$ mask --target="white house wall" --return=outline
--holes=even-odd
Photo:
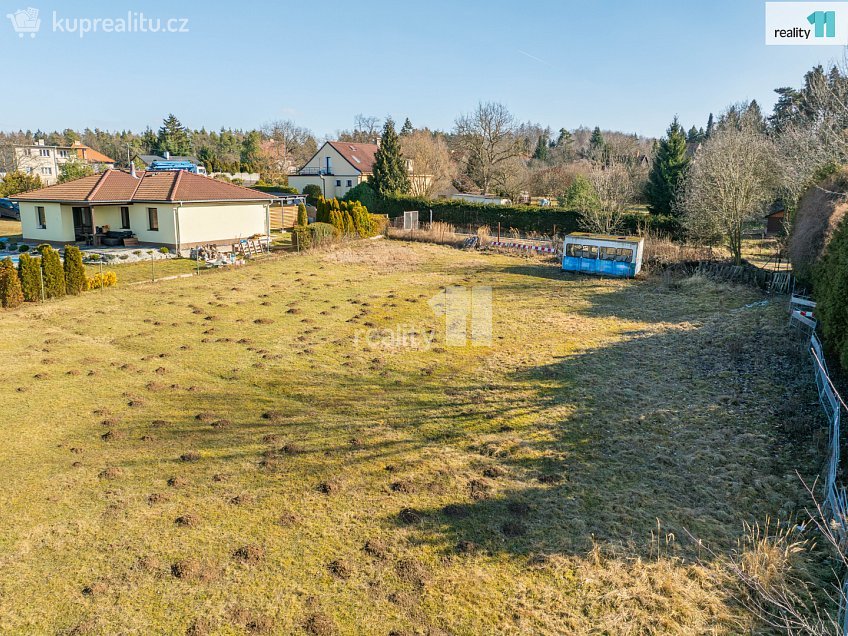
[[[42,202],[44,203],[20,201],[19,205],[21,217],[22,235],[25,240],[56,242],[62,243],[74,241],[74,233],[73,220],[70,206],[63,206],[58,203]],[[39,228],[36,208],[40,206],[45,208],[45,228]]]
[[[266,221],[266,203],[254,203],[226,204],[188,204],[178,208],[179,240],[181,245],[204,243],[219,243],[235,239],[248,238],[255,235],[265,236],[267,232]],[[162,222],[162,215],[160,211],[160,225]]]

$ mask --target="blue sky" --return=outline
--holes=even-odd
[[[271,119],[292,119],[323,137],[350,126],[357,112],[402,120],[408,115],[416,126],[449,129],[458,113],[470,111],[480,99],[504,102],[519,119],[559,127],[595,126],[659,136],[676,113],[684,125],[704,125],[709,112],[718,112],[731,102],[755,98],[769,111],[777,86],[797,86],[810,66],[842,57],[841,47],[764,46],[764,3],[758,0],[678,1],[429,0],[425,2],[309,0],[219,2],[0,0],[0,55],[3,59],[4,97],[0,110],[0,129],[51,129],[97,127],[113,130],[156,128],[169,111],[193,128],[254,128]],[[125,18],[129,10],[157,18],[187,18],[189,33],[54,33],[53,12],[60,18]],[[18,38],[5,14],[29,6],[38,7],[43,24],[36,38]]]

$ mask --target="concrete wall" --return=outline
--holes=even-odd
[[[34,241],[46,241],[64,243],[74,242],[74,231],[71,207],[49,202],[40,203],[21,201],[20,206],[23,239]],[[36,210],[37,206],[44,207],[45,211],[46,228],[42,229],[38,227],[37,214]]]

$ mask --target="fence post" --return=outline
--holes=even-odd
[[[497,241],[500,242],[501,238],[501,224],[502,223],[498,222],[497,237]]]

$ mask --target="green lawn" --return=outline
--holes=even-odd
[[[123,264],[117,261],[102,264],[102,271],[114,271],[118,278],[118,285],[148,281],[173,276],[193,273],[197,272],[197,262],[187,259],[160,259],[153,262],[145,261]],[[101,271],[100,264],[86,264],[86,274],[90,277]],[[205,271],[205,266],[202,267],[201,274]]]
[[[810,450],[785,431],[794,411],[815,408],[805,366],[785,335],[785,309],[779,304],[748,307],[760,294],[695,278],[675,284],[576,277],[538,260],[389,241],[366,242],[327,253],[274,257],[240,268],[148,285],[124,286],[2,313],[0,391],[0,633],[154,634],[211,633],[414,634],[747,634],[750,624],[715,565],[686,537],[689,531],[722,554],[734,546],[744,522],[786,515],[807,503],[794,469],[816,466]],[[447,285],[491,286],[494,301],[492,347],[446,347],[443,325],[427,302]],[[118,280],[126,283],[137,275],[122,267]],[[436,331],[432,347],[421,345],[429,330]]]

